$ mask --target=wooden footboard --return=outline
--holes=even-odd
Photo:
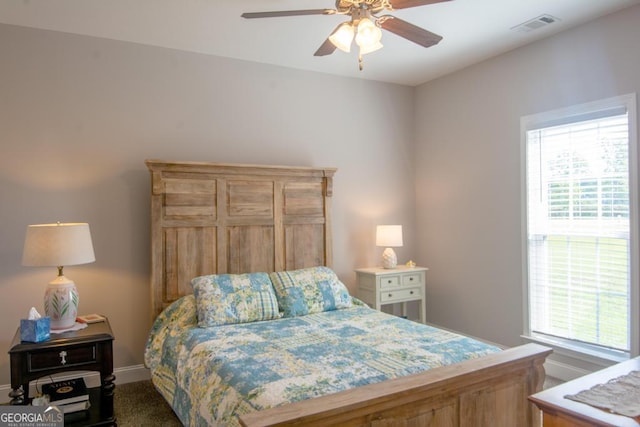
[[[551,349],[535,344],[526,344],[478,359],[435,369],[421,373],[337,393],[241,416],[240,421],[245,427],[303,425],[308,426],[327,426],[331,425],[388,427],[397,426],[489,426],[493,427],[540,426],[540,411],[526,399],[530,395],[541,390],[545,377],[543,364]]]

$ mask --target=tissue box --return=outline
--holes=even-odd
[[[40,342],[48,340],[50,337],[50,319],[48,316],[33,320],[25,319],[20,319],[20,333],[22,341],[33,342]]]

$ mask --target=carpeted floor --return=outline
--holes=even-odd
[[[122,427],[144,427],[148,426],[177,427],[182,425],[169,406],[159,393],[155,389],[150,381],[142,381],[118,385],[116,388],[114,404],[118,425]],[[562,383],[562,381],[548,377],[545,382],[544,387],[545,389]]]
[[[125,427],[144,427],[149,426],[175,427],[183,426],[175,415],[170,407],[162,397],[155,389],[150,381],[139,381],[116,386],[114,398],[114,408],[118,426]]]

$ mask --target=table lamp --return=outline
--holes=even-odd
[[[400,225],[378,225],[376,231],[376,246],[385,247],[382,258],[382,262],[383,268],[390,269],[396,268],[397,264],[397,257],[395,252],[392,247],[403,247],[402,226]]]
[[[46,224],[28,225],[26,233],[22,264],[26,266],[54,266],[58,268],[58,276],[47,285],[44,300],[45,315],[50,317],[51,330],[64,329],[74,325],[78,313],[79,295],[74,282],[63,275],[63,267],[94,262],[95,257],[88,223],[58,223],[54,224]]]

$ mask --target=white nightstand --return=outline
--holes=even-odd
[[[357,297],[375,309],[380,310],[382,305],[402,303],[402,313],[406,318],[406,302],[413,301],[419,301],[420,311],[420,321],[425,324],[426,310],[426,301],[425,297],[426,275],[428,268],[420,267],[413,267],[399,266],[395,269],[367,268],[356,269],[357,289]]]

